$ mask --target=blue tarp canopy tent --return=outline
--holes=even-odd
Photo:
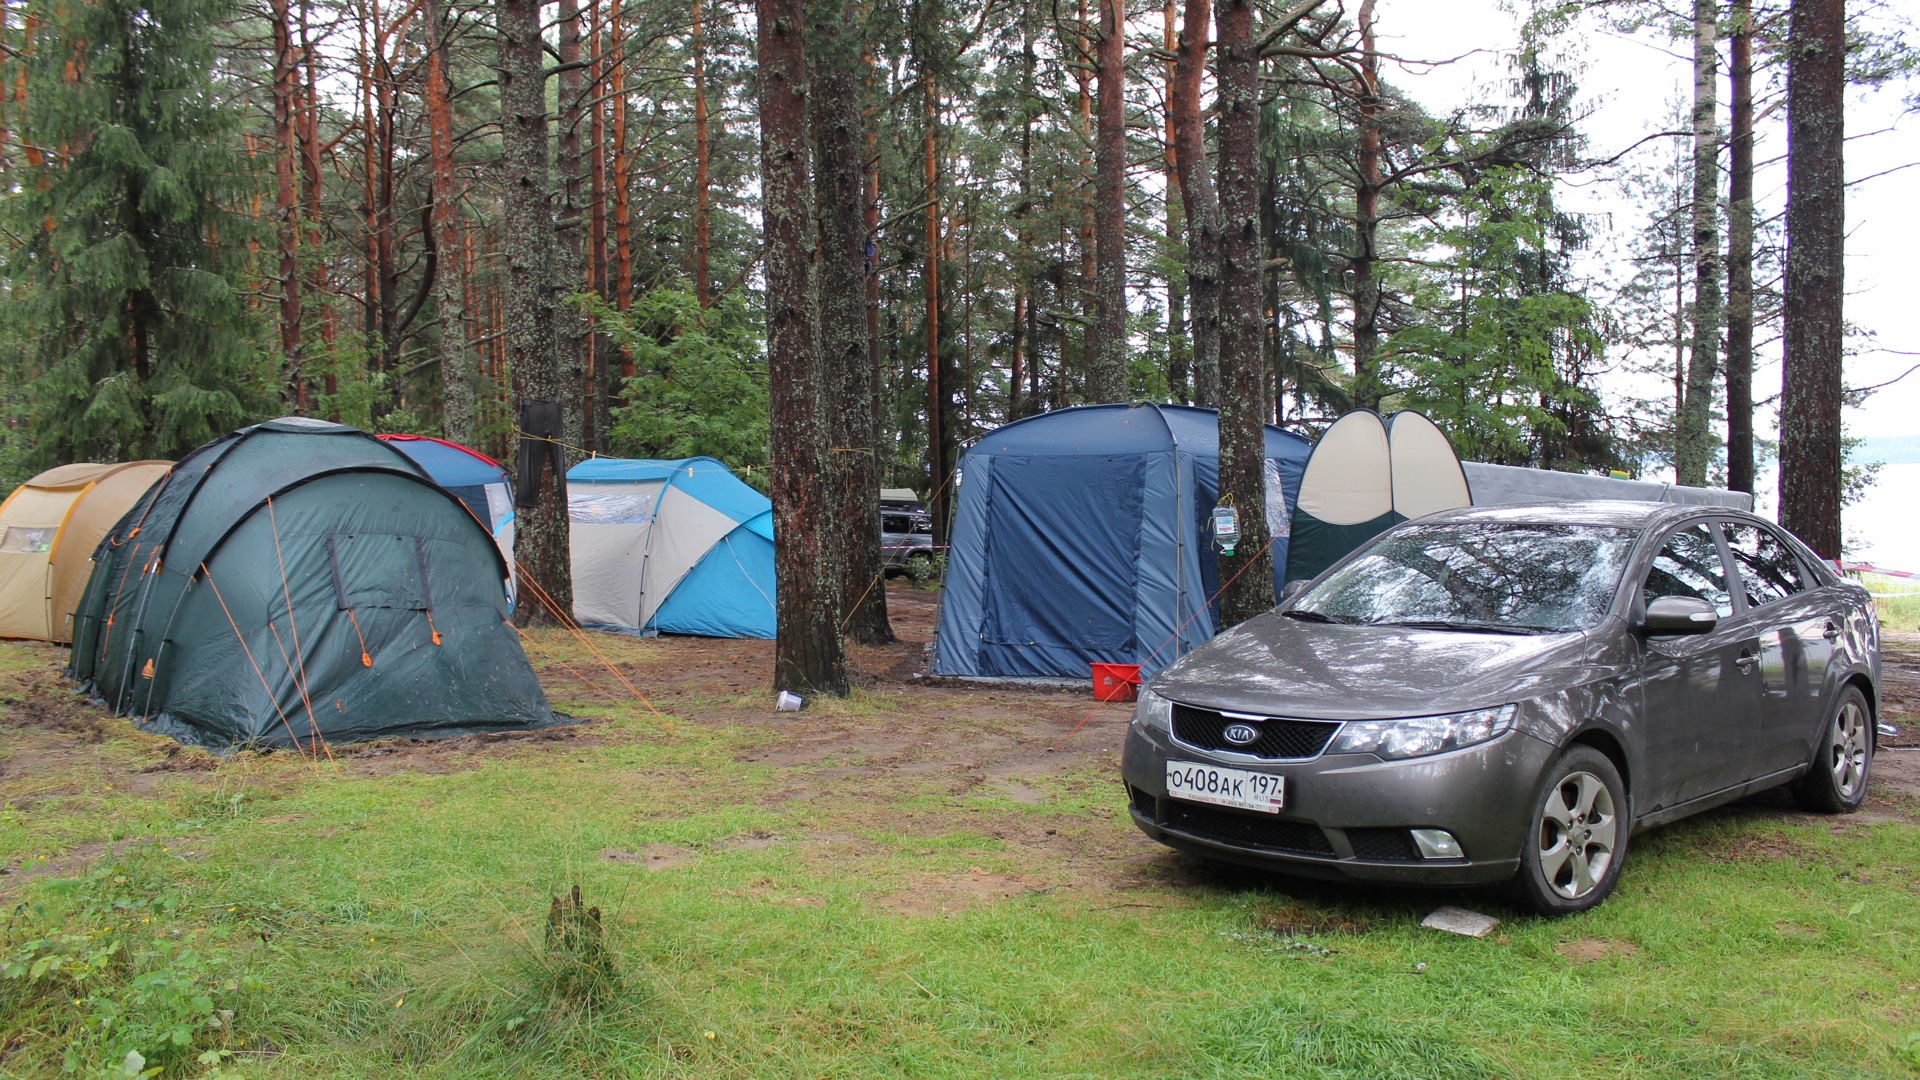
[[[700,457],[678,460],[589,459],[567,473],[575,618],[583,625],[631,633],[675,633],[722,637],[775,637],[772,503],[713,458]]]
[[[1059,410],[1008,424],[979,439],[964,456],[940,613],[934,673],[946,676],[1088,678],[1091,663],[1140,664],[1145,675],[1153,673],[1214,635],[1218,578],[1208,519],[1217,497],[1218,441],[1215,411],[1184,406],[1111,404]],[[1285,567],[1293,504],[1311,444],[1304,438],[1271,426],[1266,429],[1268,505],[1264,513],[1273,535],[1274,567]]]

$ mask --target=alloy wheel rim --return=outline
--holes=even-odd
[[[1596,775],[1582,770],[1564,776],[1549,793],[1536,830],[1540,872],[1547,886],[1562,899],[1577,900],[1594,891],[1607,877],[1619,841],[1619,828],[1613,797],[1607,785]]]
[[[1845,798],[1850,800],[1858,794],[1865,781],[1868,754],[1865,713],[1856,701],[1849,700],[1842,705],[1835,718],[1831,749],[1830,765],[1836,790]]]

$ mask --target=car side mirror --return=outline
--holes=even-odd
[[[1309,583],[1309,579],[1294,579],[1284,583],[1279,596],[1279,604],[1284,605],[1304,591]]]
[[[1712,605],[1700,598],[1679,596],[1661,596],[1648,603],[1642,626],[1644,632],[1657,635],[1675,635],[1702,634],[1712,631],[1717,626],[1718,616]]]

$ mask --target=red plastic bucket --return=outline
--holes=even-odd
[[[1136,689],[1141,682],[1140,666],[1133,664],[1115,664],[1091,663],[1093,693],[1096,700],[1119,702],[1134,701],[1136,694]]]

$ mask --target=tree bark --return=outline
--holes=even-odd
[[[709,257],[710,237],[710,160],[711,150],[706,85],[706,59],[703,0],[692,0],[692,29],[695,180],[694,185],[693,237],[691,257],[694,292],[698,305],[705,309],[711,302]]]
[[[1088,360],[1087,399],[1094,404],[1127,400],[1126,261],[1126,208],[1125,195],[1126,143],[1124,89],[1124,0],[1098,0],[1101,15],[1097,51],[1098,85],[1098,115],[1094,211],[1096,224],[1096,314],[1095,353]]]
[[[923,148],[926,201],[925,239],[926,361],[927,368],[926,387],[929,487],[928,504],[932,512],[935,542],[938,547],[947,543],[946,481],[951,465],[944,456],[947,388],[943,386],[941,356],[941,311],[940,294],[941,212],[937,145],[938,89],[930,74],[924,76],[924,121]]]
[[[833,471],[828,493],[835,497],[827,518],[838,531],[836,561],[841,568],[842,625],[850,639],[861,644],[882,644],[894,641],[887,614],[881,553],[879,429],[870,403],[877,396],[868,332],[864,137],[860,97],[862,68],[857,31],[859,10],[844,0],[814,0],[812,31],[808,43],[815,90],[810,117],[814,143],[819,238],[820,336],[825,385],[835,405],[827,414]]]
[[[585,122],[585,70],[581,62],[580,12],[577,0],[558,0],[557,99],[559,108],[558,171],[558,211],[554,223],[555,246],[553,255],[556,337],[560,378],[567,388],[565,418],[566,459],[571,465],[584,457],[585,413],[581,406],[588,393],[587,350],[588,324],[584,312],[566,299],[585,288],[586,280],[584,260],[584,228],[587,211],[582,191],[584,175],[580,130]]]
[[[1694,0],[1695,88],[1693,115],[1693,196],[1691,214],[1695,277],[1691,340],[1684,401],[1676,438],[1676,480],[1683,485],[1699,486],[1705,484],[1708,464],[1712,455],[1711,408],[1717,363],[1722,300],[1718,226],[1718,137],[1716,120],[1718,71],[1718,5],[1716,0]]]
[[[1211,0],[1187,0],[1170,98],[1179,191],[1186,217],[1187,237],[1187,279],[1191,308],[1190,331],[1194,404],[1210,407],[1218,403],[1220,316],[1220,260],[1221,208],[1208,166],[1200,98],[1212,17]]]
[[[280,291],[279,319],[282,377],[282,405],[289,412],[302,415],[306,410],[306,387],[302,369],[302,304],[298,254],[299,233],[297,193],[295,180],[297,65],[288,0],[271,0],[270,14],[273,43],[272,94],[275,143],[275,218]]]
[[[1364,0],[1357,13],[1362,45],[1359,84],[1354,91],[1359,102],[1355,186],[1355,252],[1350,262],[1353,315],[1353,404],[1359,408],[1379,409],[1385,390],[1378,359],[1381,294],[1375,266],[1380,218],[1378,206],[1383,186],[1380,171],[1383,137],[1380,118],[1378,60],[1375,31],[1375,0]]]
[[[1218,12],[1217,79],[1220,115],[1220,199],[1222,212],[1220,341],[1219,486],[1221,500],[1238,508],[1240,536],[1236,554],[1219,558],[1220,625],[1227,628],[1270,609],[1274,603],[1272,562],[1266,516],[1264,419],[1267,412],[1261,356],[1262,288],[1265,272],[1259,225],[1258,127],[1259,123],[1258,46],[1254,36],[1252,0],[1223,0]]]
[[[606,103],[600,99],[608,92],[610,63],[605,28],[600,26],[597,4],[589,9],[594,13],[593,37],[595,53],[593,102],[590,123],[589,144],[592,150],[589,178],[590,187],[589,244],[592,290],[603,301],[611,302],[607,265],[608,257]],[[611,337],[597,329],[592,338],[592,419],[589,425],[592,450],[604,454],[609,450],[612,387],[609,366],[616,350]]]
[[[425,92],[432,169],[431,240],[442,256],[435,276],[434,293],[439,322],[437,349],[442,386],[442,428],[446,439],[471,446],[476,436],[476,397],[479,377],[466,342],[464,308],[464,262],[459,231],[457,181],[454,173],[450,78],[441,0],[425,0],[424,13],[427,37]]]
[[[1183,255],[1181,240],[1184,224],[1176,144],[1177,136],[1174,114],[1171,105],[1177,80],[1178,35],[1177,30],[1178,8],[1175,0],[1165,0],[1163,11],[1163,50],[1171,58],[1165,64],[1168,107],[1165,119],[1165,204],[1167,264],[1170,268],[1178,266]],[[1185,328],[1185,289],[1182,275],[1178,270],[1169,269],[1166,282],[1167,306],[1168,380],[1174,401],[1184,404],[1191,400]]]
[[[817,243],[807,119],[809,83],[802,0],[757,0],[759,103],[770,384],[771,467],[778,618],[773,688],[845,697],[848,688],[840,626],[840,569],[835,558],[828,488],[820,479],[832,476],[830,412],[818,338],[819,297],[815,266]]]
[[[1727,485],[1734,491],[1754,492],[1753,408],[1752,403],[1753,334],[1753,160],[1752,31],[1751,0],[1733,0],[1731,18],[1731,61],[1730,152],[1727,267],[1728,277],[1726,382],[1727,404]]]
[[[499,0],[497,11],[503,171],[503,248],[507,267],[502,332],[517,407],[537,402],[573,404],[573,388],[563,381],[556,339],[552,262],[554,227],[549,205],[551,189],[542,38],[540,31],[540,0]],[[537,504],[516,516],[516,559],[521,569],[525,601],[516,605],[514,615],[517,625],[570,620],[572,611],[568,515],[561,478],[548,475],[540,486]],[[550,612],[526,593],[544,591],[555,609]]]
[[[1784,284],[1784,349],[1779,491],[1782,523],[1824,557],[1837,558],[1841,552],[1842,433],[1841,428],[1844,277],[1844,156],[1845,22],[1843,0],[1793,0],[1788,45],[1788,155],[1787,260]]]

